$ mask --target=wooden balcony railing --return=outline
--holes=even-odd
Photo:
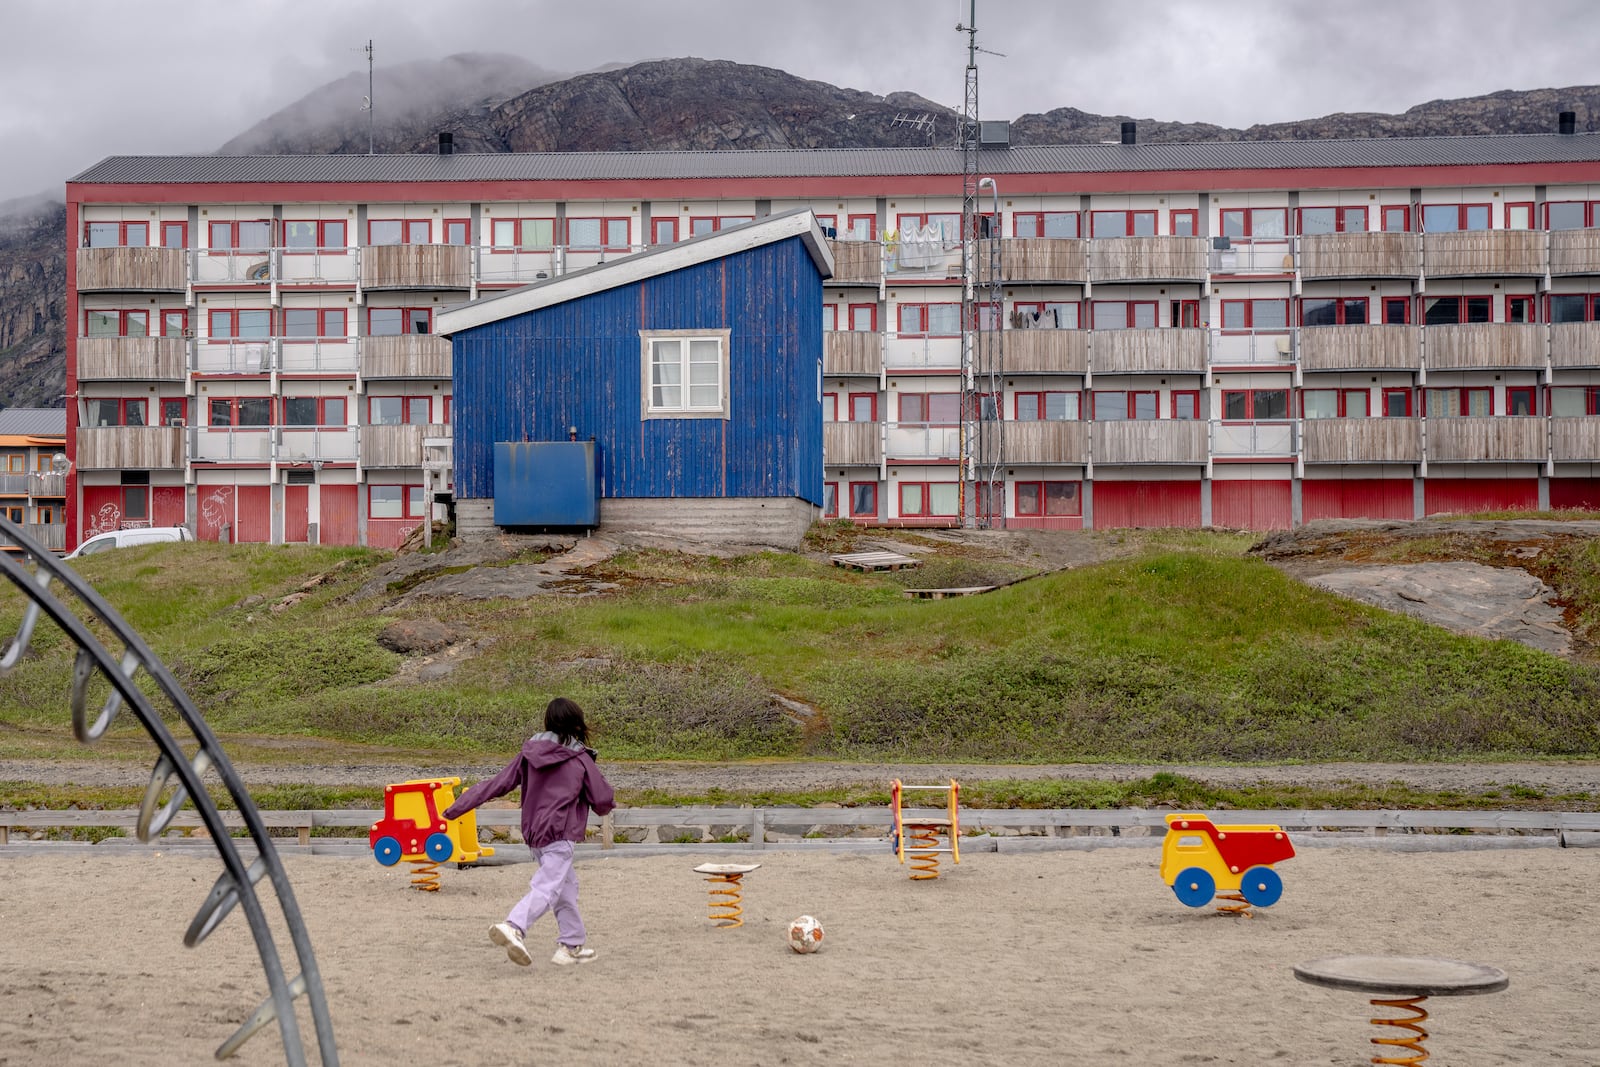
[[[876,286],[883,280],[883,253],[881,241],[829,240],[828,245],[834,264],[834,275],[827,283],[831,285],[845,285],[860,284]]]
[[[48,498],[65,497],[65,474],[53,472],[39,472],[28,475],[29,483],[27,493],[36,498]]]
[[[184,429],[180,427],[96,427],[77,429],[75,466],[80,470],[123,469],[182,469],[184,465]]]
[[[367,289],[465,289],[471,286],[471,248],[454,245],[404,244],[371,246],[361,248],[361,286]]]
[[[1007,421],[1004,426],[1004,457],[1007,464],[1082,464],[1088,461],[1089,424],[1079,421],[1050,420],[1046,421]]]
[[[1469,323],[1429,326],[1424,328],[1424,348],[1427,368],[1431,371],[1453,369],[1496,369],[1505,368],[1542,369],[1546,363],[1547,332],[1544,324],[1498,323]]]
[[[1048,373],[1085,374],[1088,362],[1088,331],[1067,329],[1022,329],[1005,331],[1003,338],[1003,354],[1004,366],[1007,373]]]
[[[1529,417],[1494,416],[1486,417],[1427,418],[1424,429],[1426,458],[1430,462],[1492,462],[1544,462],[1548,453],[1548,430],[1545,419]]]
[[[1299,239],[1299,262],[1302,279],[1322,279],[1394,277],[1414,278],[1421,272],[1422,250],[1420,235],[1400,232],[1357,232],[1307,235]]]
[[[1387,369],[1416,370],[1421,364],[1421,333],[1419,327],[1407,325],[1367,325],[1305,327],[1300,329],[1298,341],[1299,362],[1303,371],[1369,370]]]
[[[1301,432],[1302,452],[1305,463],[1416,463],[1422,459],[1421,421],[1415,418],[1326,418],[1303,420]]]
[[[1143,237],[1104,238],[1090,241],[1089,265],[1091,278],[1097,282],[1124,281],[1202,281],[1207,273],[1207,251],[1205,239],[1196,237],[1149,236]]]
[[[423,461],[423,438],[450,436],[451,431],[447,424],[360,426],[360,465],[369,468],[420,467]]]
[[[1550,419],[1551,458],[1556,462],[1600,462],[1600,417],[1590,416],[1557,416]]]
[[[77,341],[77,376],[80,381],[120,379],[182,381],[186,375],[186,355],[188,342],[178,337],[80,337]]]
[[[1600,229],[1578,229],[1574,230],[1554,230],[1549,233],[1549,272],[1554,276],[1568,275],[1600,274]]]
[[[182,292],[186,289],[185,252],[180,249],[148,247],[77,248],[75,283],[79,292],[119,290],[123,291]]]
[[[878,375],[883,367],[882,336],[874,331],[852,331],[837,330],[824,332],[824,374],[829,375]]]
[[[360,374],[365,378],[449,378],[452,374],[452,344],[447,338],[429,335],[400,335],[396,336],[371,336],[360,339]]]
[[[882,459],[880,428],[877,422],[855,422],[825,421],[823,442],[824,450],[823,460],[825,465],[866,465],[877,466]]]
[[[1542,276],[1548,261],[1548,233],[1537,230],[1483,230],[1422,235],[1423,266],[1428,277],[1504,275],[1525,276]]]
[[[1090,351],[1095,374],[1120,373],[1203,373],[1206,369],[1208,332],[1201,329],[1168,328],[1150,329],[1094,330],[1090,336]]]
[[[1555,368],[1591,368],[1600,367],[1600,322],[1565,322],[1550,324],[1550,361]]]
[[[1008,238],[1001,241],[1000,272],[1003,281],[1052,282],[1082,284],[1088,277],[1087,242],[1081,239],[1059,238]],[[981,246],[977,268],[980,281],[989,281],[989,257]]]
[[[1185,464],[1204,463],[1207,457],[1208,423],[1198,420],[1131,420],[1090,423],[1092,456],[1095,464]]]

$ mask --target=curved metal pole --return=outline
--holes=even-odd
[[[229,1057],[248,1037],[273,1019],[277,1020],[287,1062],[295,1067],[308,1062],[292,1000],[303,993],[308,996],[322,1064],[332,1067],[339,1061],[318,968],[288,877],[253,800],[200,713],[168,669],[118,613],[68,565],[30,539],[17,524],[0,515],[0,534],[23,550],[37,566],[32,573],[11,553],[0,552],[0,571],[30,600],[20,629],[0,661],[0,672],[8,671],[23,657],[41,613],[59,625],[78,648],[71,694],[74,733],[90,743],[104,733],[122,707],[127,705],[154,741],[160,754],[144,799],[136,831],[142,842],[159,835],[186,800],[192,801],[226,868],[202,905],[183,940],[191,947],[205,938],[236,904],[242,906],[260,955],[271,994],[244,1025],[217,1050],[217,1059]],[[287,979],[254,883],[269,876],[301,966],[299,976]],[[248,869],[202,778],[213,768],[226,786],[259,853]],[[134,678],[140,668],[151,676],[198,742],[198,750],[190,759]],[[79,617],[48,590],[57,580],[101,621],[124,646],[122,658],[114,657]],[[97,669],[114,689],[92,726],[84,713],[88,683]],[[175,776],[179,782],[169,802],[157,811],[158,798]]]

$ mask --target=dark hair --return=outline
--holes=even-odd
[[[573,700],[563,697],[558,697],[550,701],[545,711],[544,723],[546,731],[556,734],[560,742],[564,744],[578,743],[588,745],[588,730],[581,707]]]

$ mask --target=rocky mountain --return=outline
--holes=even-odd
[[[373,144],[378,153],[435,151],[437,132],[448,129],[461,152],[879,147],[954,143],[956,116],[950,109],[909,92],[879,96],[758,66],[692,58],[659,60],[565,76],[512,56],[469,54],[381,69],[375,74]],[[0,203],[0,405],[60,405],[64,387],[65,212],[57,199]],[[1600,85],[1496,93],[1485,96],[1423,103],[1400,114],[1345,114],[1241,129],[1139,118],[1139,137],[1142,142],[1286,139],[1540,132],[1552,130],[1559,110],[1574,110],[1580,131],[1600,129]],[[368,122],[360,107],[368,89],[365,76],[354,74],[323,86],[220,146],[219,153],[360,153],[368,148]],[[1107,116],[1060,108],[1018,117],[1011,126],[1014,145],[1114,141],[1128,116]],[[896,119],[930,117],[931,129]]]

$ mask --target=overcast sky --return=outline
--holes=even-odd
[[[609,63],[691,55],[751,63],[878,94],[907,89],[957,109],[962,101],[967,0],[136,0],[0,0],[0,200],[44,191],[60,197],[63,180],[106,155],[208,151],[320,84],[364,67],[363,44],[373,39],[379,65],[472,51],[517,53],[550,70],[581,71]],[[1600,20],[1593,0],[1228,0],[978,0],[979,45],[1001,55],[980,56],[982,117],[1007,118],[1068,105],[1094,112],[1240,126],[1348,111],[1397,111],[1436,98],[1600,82]]]

